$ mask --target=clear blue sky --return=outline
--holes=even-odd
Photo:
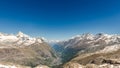
[[[120,34],[120,0],[0,0],[0,32],[11,33],[16,33],[19,31],[21,31],[31,36],[43,36],[48,39],[56,39],[61,40],[69,38],[72,36],[79,34],[90,32],[91,33],[97,33],[101,32],[113,34],[116,33],[116,34]]]

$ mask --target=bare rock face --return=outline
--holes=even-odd
[[[65,68],[120,68],[120,65],[116,65],[106,64],[99,65],[93,64],[88,64],[84,66],[85,65],[81,65],[78,63],[70,63],[68,64],[68,63],[62,67]]]
[[[11,48],[13,47],[9,48],[0,48],[0,55],[1,53],[0,57],[0,59],[1,57],[0,62],[7,62],[16,63],[22,65],[34,67],[40,64],[48,65],[52,65],[55,63],[53,62],[56,58],[56,56],[55,56],[53,51],[52,50],[46,43],[36,44],[36,43],[29,46],[19,47],[17,47],[13,48],[15,47]]]
[[[20,65],[13,63],[0,63],[0,68],[50,68],[48,66],[44,65],[39,65],[35,67],[26,66]]]
[[[16,65],[18,64],[8,64],[4,63],[6,64],[0,64],[0,68],[32,68],[28,66]]]
[[[120,68],[120,57],[117,56],[120,56],[120,50],[117,50],[117,51],[109,53],[97,53],[99,52],[90,54],[89,53],[86,55],[81,56],[83,55],[81,55],[74,58],[69,62],[65,64],[63,68],[68,68],[66,67],[71,68],[75,68],[73,67],[78,68]]]
[[[36,67],[34,68],[49,68],[49,67],[44,65],[40,65]]]
[[[78,63],[76,63],[70,62],[66,64],[62,67],[65,68],[83,68],[85,66],[83,66]]]

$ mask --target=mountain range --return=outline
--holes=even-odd
[[[18,34],[8,34],[0,33],[0,67],[7,68],[7,67],[12,68],[12,66],[15,66],[17,68],[120,68],[120,35],[115,34],[113,35],[106,34],[102,33],[99,33],[95,35],[89,33],[81,34],[83,35],[78,35],[67,40],[61,41],[55,40],[57,41],[52,40],[52,41],[44,39],[45,38],[34,38],[27,35],[21,32],[18,32]]]
[[[58,42],[57,43],[53,45],[53,47],[57,52],[58,54],[59,52],[61,59],[62,57],[62,62],[64,64],[60,66],[64,66],[59,68],[120,68],[120,56],[119,58],[120,54],[120,35],[110,35],[102,33],[99,33],[95,35],[89,33],[85,33],[87,34],[78,35],[67,40]]]
[[[22,66],[26,66],[35,67],[41,65],[41,66],[44,65],[51,66],[56,65],[58,61],[57,61],[59,58],[58,59],[55,53],[51,47],[45,42],[44,41],[42,38],[33,38],[21,32],[20,31],[17,35],[9,34],[0,33],[0,56],[1,60],[0,58],[0,63],[4,64],[8,63],[9,65],[9,63],[22,65]]]

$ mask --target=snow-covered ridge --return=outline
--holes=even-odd
[[[62,45],[64,48],[73,48],[80,47],[84,47],[84,45],[89,45],[87,47],[91,48],[90,47],[92,48],[93,47],[98,47],[99,46],[104,47],[109,45],[113,45],[120,44],[120,35],[114,34],[110,34],[100,33],[96,34],[84,33],[86,34],[78,35],[77,35],[67,40],[61,41],[56,44]]]
[[[21,32],[17,32],[19,33],[15,35],[11,34],[8,34],[0,33],[0,44],[4,45],[8,44],[11,45],[15,45],[20,46],[18,45],[23,45],[27,46],[32,44],[36,42],[42,43],[42,39],[40,38],[33,38]]]
[[[120,44],[116,44],[118,45],[108,46],[107,46],[102,50],[98,51],[97,53],[107,53],[116,51],[120,49]]]
[[[108,43],[112,41],[112,42],[118,42],[118,39],[120,39],[120,35],[117,35],[117,34],[105,34],[105,33],[99,33],[94,35],[94,34],[91,34],[91,33],[85,33],[80,35],[78,35],[72,37],[66,40],[47,40],[46,38],[45,41],[49,43],[61,43],[62,42],[63,43],[63,42],[68,42],[72,40],[72,41],[76,41],[76,42],[81,40],[86,40],[86,41],[99,41],[99,40],[104,40],[106,43]],[[116,41],[117,40],[117,41]],[[120,41],[120,40],[119,40]]]
[[[110,34],[99,33],[94,35],[89,33],[85,33],[87,34],[77,35],[67,40],[63,41],[64,42],[69,42],[71,40],[80,41],[80,40],[93,41],[93,42],[102,40],[106,42],[106,43],[115,42],[120,42],[120,35],[115,34],[109,35]]]

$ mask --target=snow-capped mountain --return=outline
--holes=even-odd
[[[17,35],[9,34],[0,33],[0,44],[4,45],[8,44],[11,45],[9,44],[18,46],[20,45],[24,45],[27,46],[32,44],[36,42],[41,43],[44,41],[40,38],[33,38],[21,32],[17,32],[19,33]]]
[[[77,55],[85,54],[94,53],[98,54],[99,53],[108,53],[118,51],[120,48],[120,35],[113,34],[113,35],[106,34],[102,33],[100,33],[93,35],[95,34],[85,33],[87,34],[78,35],[73,37],[69,39],[64,41],[60,41],[55,44],[53,44],[53,48],[59,53],[60,53],[63,60],[63,62],[68,62],[66,61],[72,60],[70,59]]]
[[[76,36],[64,41],[60,42],[57,43],[60,44],[64,46],[65,46],[65,48],[69,47],[73,47],[78,46],[84,45],[84,46],[88,44],[89,45],[97,46],[102,45],[111,45],[117,43],[115,44],[119,44],[120,42],[120,35],[111,35],[107,34],[99,33],[95,35],[88,33],[87,34],[79,35]],[[73,46],[73,45],[74,45],[75,46]]]
[[[16,33],[18,34],[10,34],[0,33],[0,56],[1,60],[0,58],[0,63],[8,63],[6,62],[11,63],[25,66],[29,66],[33,68],[34,65],[34,67],[38,65],[39,68],[39,65],[46,65],[51,66],[59,64],[59,59],[54,51],[48,44],[49,43],[44,42],[46,41],[46,39],[42,37],[40,38],[34,38],[27,35],[21,32]]]
[[[120,68],[120,56],[119,58],[120,54],[120,35],[115,35],[117,34],[112,35],[101,33],[99,33],[95,35],[87,33],[88,34],[78,35],[76,36],[71,38],[71,39],[66,40],[58,43],[54,46],[56,49],[56,51],[62,52],[61,55],[63,59],[63,62],[67,63],[62,67],[65,68],[88,68],[86,67],[95,68]],[[58,47],[60,47],[63,49],[58,50]]]
[[[120,35],[112,35],[101,33],[96,34],[96,35],[88,33],[80,35],[75,36],[67,40],[62,41],[56,40],[48,40],[43,37],[39,38],[34,38],[27,35],[21,32],[19,32],[15,35],[16,34],[8,34],[0,33],[0,54],[3,54],[1,55],[0,56],[0,62],[4,61],[7,62],[20,64],[24,65],[28,65],[29,67],[29,63],[35,65],[39,64],[54,65],[58,65],[62,63],[67,63],[69,65],[67,65],[68,67],[70,65],[68,63],[71,63],[76,66],[76,65],[87,66],[82,64],[87,64],[95,62],[93,64],[100,63],[100,65],[104,65],[104,63],[98,61],[99,59],[103,61],[106,61],[105,63],[108,65],[110,66],[109,62],[106,62],[108,61],[112,62],[114,64],[119,63],[120,47]],[[48,45],[49,43],[51,46],[51,47]],[[100,57],[102,56],[103,58],[101,59]],[[53,50],[54,47],[55,51]],[[109,56],[109,59],[105,59],[108,58]],[[64,68],[66,67],[66,64],[65,67],[63,66]],[[68,62],[69,60],[71,62]],[[75,65],[74,63],[75,60]],[[52,46],[53,48],[51,48]],[[86,59],[87,57],[87,61]],[[62,68],[61,66],[60,68]]]

